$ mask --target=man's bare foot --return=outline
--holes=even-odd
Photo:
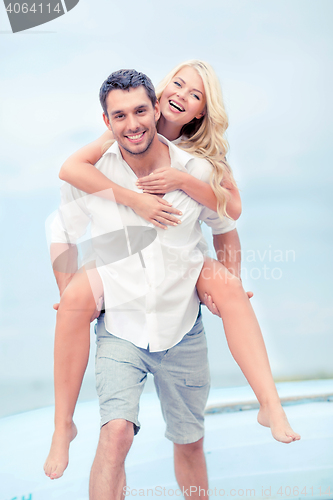
[[[46,475],[52,479],[56,479],[62,476],[64,471],[68,465],[69,455],[69,446],[71,441],[76,437],[77,433],[77,429],[73,421],[72,421],[68,428],[61,431],[55,430],[53,435],[52,440],[50,451],[48,456],[44,465],[44,470]]]
[[[257,417],[258,423],[264,426],[271,428],[271,432],[274,438],[278,441],[285,443],[289,443],[300,439],[302,437],[300,435],[293,431],[289,423],[286,415],[280,403],[270,406],[261,406]]]

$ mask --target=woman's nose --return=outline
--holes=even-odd
[[[178,97],[182,99],[185,99],[185,91],[182,89],[178,89],[177,94]]]

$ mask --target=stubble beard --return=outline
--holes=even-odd
[[[121,145],[122,148],[128,153],[133,156],[143,155],[148,151],[151,146],[155,136],[155,133],[154,133],[148,143],[146,147],[143,151],[136,152],[126,148],[125,146]]]

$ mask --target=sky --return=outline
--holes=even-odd
[[[238,225],[243,250],[243,280],[245,288],[255,291],[252,301],[262,327],[276,380],[323,377],[333,377],[329,352],[332,347],[332,293],[330,284],[332,239],[332,100],[333,3],[329,0],[223,0],[154,2],[147,0],[127,2],[80,0],[79,4],[65,15],[49,23],[24,32],[12,34],[4,7],[0,5],[0,93],[1,97],[0,128],[0,218],[2,229],[0,284],[1,310],[0,348],[0,389],[5,396],[2,414],[52,402],[52,348],[55,317],[52,305],[58,298],[47,250],[44,223],[59,201],[59,167],[72,152],[99,136],[105,130],[98,98],[99,87],[109,73],[120,68],[133,67],[148,74],[156,84],[174,66],[187,59],[198,58],[211,62],[219,77],[229,118],[228,139],[231,147],[228,158],[241,191],[244,211]],[[214,385],[246,383],[228,352],[219,320],[205,313],[205,321],[210,350]],[[93,385],[93,363],[91,359],[87,380],[86,396]],[[19,403],[11,401],[12,392],[18,391]]]

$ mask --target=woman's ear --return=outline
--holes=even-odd
[[[201,113],[194,118],[199,119],[203,117],[204,115],[205,117],[206,111],[206,106]]]

